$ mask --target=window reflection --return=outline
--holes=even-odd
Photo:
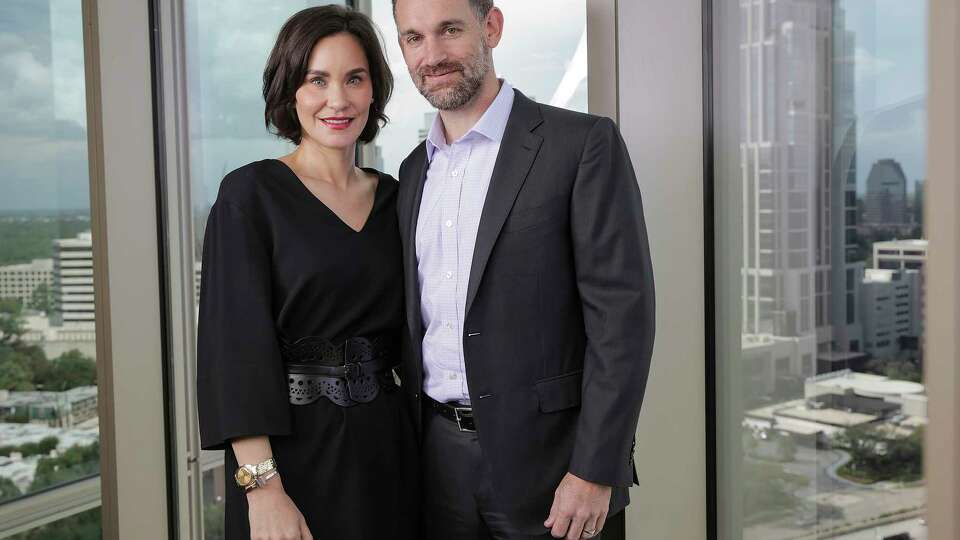
[[[587,69],[586,0],[526,0],[521,1],[504,1],[495,3],[504,13],[506,30],[500,43],[493,53],[498,75],[529,97],[539,102],[583,112],[587,111]],[[366,164],[396,176],[401,162],[427,135],[436,113],[419,93],[409,77],[397,40],[391,0],[372,0],[372,17],[384,35],[387,55],[396,83],[393,97],[386,110],[390,120],[375,142],[364,150]],[[550,25],[543,25],[543,13],[550,13]],[[535,37],[522,29],[536,28]]]
[[[11,536],[9,540],[56,540],[60,539],[81,540],[98,540],[102,539],[101,530],[101,511],[99,507],[41,526],[24,533]]]
[[[220,182],[227,173],[249,162],[284,155],[293,150],[292,146],[267,132],[263,121],[262,74],[279,29],[286,19],[301,9],[317,5],[347,3],[303,0],[184,0],[187,114],[189,125],[189,174],[191,191],[194,238],[185,240],[193,245],[194,300],[199,303],[202,243],[208,213],[217,196]],[[203,452],[196,458],[200,468],[202,498],[200,512],[205,540],[223,539],[223,501],[224,477],[222,452]]]
[[[99,474],[100,457],[96,378],[92,239],[90,221],[81,1],[77,0],[0,2],[0,191],[0,426],[0,504]],[[87,537],[99,537],[99,511],[71,517],[75,526],[90,533]],[[65,522],[44,527],[47,532],[63,526]],[[40,532],[31,532],[21,538],[39,538]]]
[[[924,427],[927,423],[926,394],[922,383],[924,266],[927,248],[922,221],[925,138],[925,2],[898,3],[886,0],[742,0],[735,4],[719,3],[719,34],[736,35],[737,50],[725,49],[717,69],[739,72],[739,88],[720,88],[719,102],[737,103],[740,127],[736,143],[724,148],[739,148],[740,173],[715,179],[727,188],[735,181],[742,196],[742,229],[723,233],[741,235],[742,305],[718,307],[720,313],[738,311],[742,319],[740,358],[718,358],[720,369],[737,372],[742,396],[721,399],[734,404],[742,430],[738,448],[721,448],[720,453],[740,455],[740,474],[720,490],[743,498],[737,515],[728,517],[745,538],[802,538],[816,532],[822,538],[873,538],[905,533],[925,539],[921,520],[925,499],[921,460]]]

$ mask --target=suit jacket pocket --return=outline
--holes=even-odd
[[[573,372],[539,381],[534,385],[538,395],[540,411],[546,413],[558,411],[579,406],[581,402],[582,370]]]
[[[564,214],[568,211],[568,200],[566,196],[555,196],[540,204],[528,207],[515,208],[511,211],[503,227],[503,232],[518,232],[533,228],[545,223],[562,223]]]

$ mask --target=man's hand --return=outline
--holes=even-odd
[[[569,540],[578,540],[582,538],[591,538],[597,536],[604,525],[609,507],[612,488],[583,480],[568,472],[561,481],[555,492],[555,497],[549,516],[543,525],[551,530],[551,535],[555,538],[565,538]]]

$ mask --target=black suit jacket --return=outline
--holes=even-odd
[[[482,450],[491,468],[496,493],[518,526],[542,532],[556,486],[567,471],[595,483],[616,486],[609,511],[614,514],[628,504],[627,489],[636,478],[632,463],[634,436],[649,369],[654,338],[654,284],[640,195],[632,164],[617,128],[612,120],[538,104],[517,90],[482,211],[467,291],[463,341],[467,380]],[[419,423],[423,380],[421,349],[423,332],[415,244],[416,227],[427,166],[425,143],[420,145],[401,163],[398,208],[404,251],[405,288],[409,333],[405,349],[403,385]]]

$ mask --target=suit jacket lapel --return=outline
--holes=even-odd
[[[542,143],[542,138],[530,132],[542,122],[539,106],[520,92],[516,91],[513,107],[505,129],[482,212],[473,256],[465,306],[465,315],[469,313],[488,261],[501,229],[526,178]]]
[[[418,357],[420,353],[419,345],[423,334],[417,259],[416,248],[416,237],[418,218],[428,165],[425,144],[421,144],[414,160],[410,164],[408,177],[401,180],[413,182],[415,186],[412,192],[412,200],[405,206],[410,213],[405,217],[407,226],[406,231],[407,250],[404,255],[404,265],[407,299],[407,314],[408,326]]]

